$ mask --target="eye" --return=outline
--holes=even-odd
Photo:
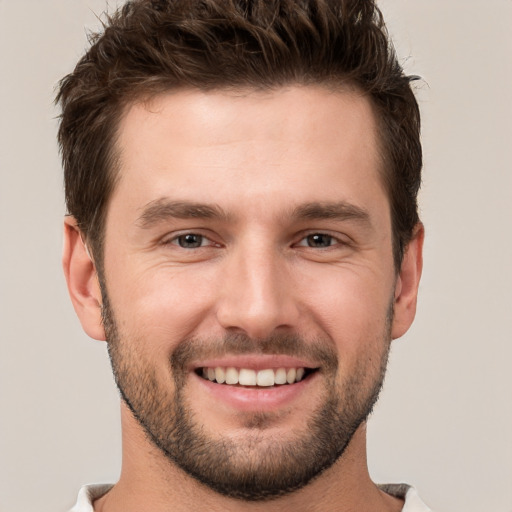
[[[188,234],[179,235],[170,242],[181,247],[185,249],[193,249],[201,247],[206,245],[210,242],[207,238],[202,235],[193,233],[186,233]]]
[[[337,243],[339,243],[337,239],[330,235],[323,233],[315,233],[309,235],[305,237],[299,242],[298,246],[317,248],[326,248],[331,246]]]

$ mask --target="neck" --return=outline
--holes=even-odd
[[[381,512],[397,512],[401,510],[403,502],[384,493],[370,480],[366,460],[366,425],[362,424],[356,432],[344,453],[336,463],[303,488],[297,491],[270,501],[258,502],[247,502],[223,496],[202,485],[166,459],[164,455],[149,441],[129,412],[123,407],[123,463],[119,482],[104,496],[94,503],[94,512],[134,512],[139,510],[168,511],[171,503],[174,511],[207,510],[214,512],[261,512],[287,511],[300,512],[330,511],[343,512],[358,510],[373,510]]]

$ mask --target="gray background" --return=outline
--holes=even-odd
[[[512,0],[387,0],[380,3],[407,71],[425,77],[417,91],[424,118],[425,175],[420,207],[427,230],[424,277],[421,287],[417,320],[407,336],[395,342],[384,393],[369,426],[369,459],[372,476],[378,481],[414,483],[427,503],[438,512],[512,512],[512,175],[511,168]],[[117,479],[121,460],[118,402],[103,343],[93,342],[83,334],[69,302],[60,266],[61,229],[64,210],[60,167],[55,140],[57,111],[52,106],[53,88],[58,79],[71,70],[86,45],[85,28],[98,27],[97,15],[105,9],[105,0],[0,0],[0,295],[0,512],[63,512],[73,503],[80,484]]]

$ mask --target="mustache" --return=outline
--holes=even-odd
[[[285,355],[313,361],[325,370],[335,371],[338,365],[338,356],[332,341],[328,339],[315,339],[308,341],[296,334],[275,334],[262,339],[254,339],[243,333],[227,333],[222,339],[215,338],[211,339],[206,339],[195,337],[189,338],[180,343],[171,356],[171,367],[176,372],[182,372],[195,361],[202,359],[211,359],[220,358],[227,355]]]

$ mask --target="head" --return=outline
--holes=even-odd
[[[380,12],[374,2],[365,0],[265,1],[207,2],[141,0],[127,2],[122,9],[107,19],[104,33],[91,36],[92,46],[70,74],[61,81],[57,99],[63,109],[58,137],[64,165],[67,212],[74,216],[101,273],[105,215],[119,170],[116,137],[120,120],[129,105],[165,92],[186,88],[204,91],[239,89],[270,90],[289,85],[321,85],[334,90],[355,87],[370,99],[378,124],[378,143],[382,160],[381,177],[389,198],[392,220],[394,261],[398,270],[405,249],[418,222],[417,197],[421,179],[422,155],[419,137],[420,125],[419,110],[409,83],[416,78],[405,76],[397,60]]]
[[[139,426],[165,459],[217,492],[231,497],[253,500],[274,498],[295,491],[338,463],[373,407],[381,388],[391,339],[404,333],[412,321],[421,264],[421,240],[416,205],[421,163],[418,109],[409,85],[391,50],[379,10],[370,1],[253,2],[132,1],[110,19],[74,72],[62,81],[59,97],[64,111],[59,134],[64,161],[68,210],[76,222],[67,235],[65,265],[75,306],[88,333],[98,338],[105,336],[128,421]],[[80,236],[91,250],[94,267],[80,253]],[[242,387],[226,381],[233,370]],[[101,294],[93,285],[97,273]]]

